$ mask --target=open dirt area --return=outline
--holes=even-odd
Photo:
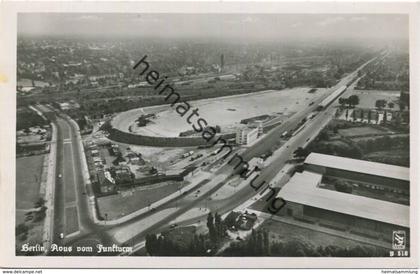
[[[136,109],[121,113],[115,117],[112,122],[113,126],[123,131],[151,136],[170,137],[178,137],[181,132],[192,130],[191,125],[187,123],[186,118],[194,108],[198,108],[200,117],[205,119],[210,125],[214,126],[218,125],[222,128],[222,132],[233,132],[239,126],[241,120],[265,114],[272,115],[276,117],[287,117],[296,112],[308,106],[308,104],[324,93],[326,89],[319,89],[314,93],[308,93],[309,88],[292,88],[294,89],[274,90],[270,90],[246,94],[193,101],[189,102],[192,107],[186,116],[182,117],[176,112],[175,108],[168,106],[160,106]],[[153,113],[157,116],[150,119],[150,123],[143,127],[138,127],[135,122],[140,116],[149,113]]]

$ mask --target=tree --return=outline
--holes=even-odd
[[[301,147],[297,147],[299,148],[294,151],[294,157],[297,158],[304,158],[308,156],[309,152],[307,149]]]
[[[214,220],[215,229],[216,239],[219,240],[223,237],[225,232],[224,225],[222,221],[221,217],[216,211],[215,215]]]
[[[146,240],[145,247],[148,254],[153,255],[157,255],[157,252],[159,252],[159,239],[158,239],[156,234],[150,234],[146,235]]]
[[[343,107],[344,109],[344,107],[347,103],[347,98],[341,97],[338,99],[338,101],[342,108]]]
[[[263,233],[263,251],[264,255],[269,256],[270,254],[270,246],[269,235],[268,231],[264,229],[262,233]]]
[[[327,141],[329,140],[329,136],[327,132],[324,130],[320,132],[319,136],[319,140],[323,140]]]
[[[25,234],[28,232],[29,228],[23,223],[22,223],[18,225],[17,224],[15,231],[15,233],[16,235]]]
[[[409,93],[407,92],[401,91],[400,95],[400,99],[398,103],[399,103],[400,110],[404,110],[406,106],[409,106]]]
[[[384,108],[386,106],[387,102],[388,101],[384,100],[380,99],[381,100],[376,100],[375,105],[375,107],[379,109],[380,110]]]
[[[359,97],[356,95],[351,95],[348,99],[348,103],[350,107],[354,107],[359,104]]]
[[[212,213],[210,211],[207,217],[207,227],[209,231],[210,238],[213,240],[215,240],[215,231],[214,218]]]
[[[393,102],[389,102],[388,105],[389,108],[393,109],[395,105]]]
[[[385,109],[383,117],[383,123],[386,123],[387,121],[387,112]]]
[[[41,197],[35,202],[34,206],[35,208],[39,208],[43,206],[44,206],[45,202],[45,200]]]

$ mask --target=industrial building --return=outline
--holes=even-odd
[[[391,242],[392,231],[403,230],[409,235],[409,205],[393,202],[386,199],[381,199],[363,195],[358,191],[342,192],[327,186],[324,178],[334,178],[348,182],[357,182],[356,186],[365,185],[371,185],[385,193],[384,190],[391,190],[395,193],[409,192],[409,168],[322,154],[311,153],[304,162],[305,169],[303,173],[296,173],[283,188],[279,191],[278,196],[286,201],[286,205],[279,213],[283,215],[305,223],[311,224],[378,240]]]
[[[362,184],[368,187],[391,191],[408,195],[409,193],[409,168],[385,164],[348,158],[329,155],[316,153],[311,153],[304,162],[305,170],[311,171],[332,177],[343,178],[347,180],[358,184]]]
[[[323,176],[320,174],[308,171],[301,173],[296,173],[277,195],[286,201],[286,205],[279,214],[291,217],[295,219],[306,223],[341,231],[347,233],[371,238],[384,241],[391,242],[393,231],[402,230],[409,232],[409,206],[389,202],[332,190],[319,187]]]

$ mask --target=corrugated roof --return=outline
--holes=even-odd
[[[348,158],[329,155],[316,153],[312,153],[305,159],[305,164],[311,164],[354,172],[373,175],[378,176],[391,178],[400,180],[409,181],[409,168],[379,163]]]
[[[281,190],[277,195],[287,201],[332,211],[363,218],[396,225],[404,227],[409,227],[409,206],[399,204],[346,193],[321,188],[317,187],[322,178],[320,174],[305,171],[302,173],[296,173],[290,180]]]

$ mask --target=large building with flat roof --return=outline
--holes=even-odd
[[[293,218],[299,221],[337,230],[357,235],[390,242],[392,238],[393,231],[402,230],[409,232],[409,206],[371,198],[348,193],[345,193],[319,187],[322,180],[323,175],[313,172],[305,171],[302,173],[296,173],[284,187],[283,187],[277,195],[286,201],[286,206],[281,210],[280,214]]]
[[[330,181],[330,177],[337,178],[337,181],[356,182],[358,186],[365,184],[379,185],[383,188],[409,189],[409,169],[402,167],[327,155],[315,153],[311,153],[305,160],[305,170],[301,173],[295,173],[286,185],[279,191],[278,196],[286,201],[286,205],[279,214],[302,222],[343,232],[348,235],[358,235],[385,242],[391,242],[394,231],[404,230],[409,236],[409,205],[398,202],[394,202],[387,197],[367,195],[363,190],[357,187],[348,192],[344,191],[338,191]],[[388,194],[381,189],[379,193]],[[398,196],[402,194],[393,193]],[[375,193],[376,189],[370,193]]]
[[[316,172],[326,176],[344,178],[358,184],[363,184],[367,186],[400,193],[409,194],[409,168],[367,161],[348,158],[329,155],[316,153],[311,153],[304,162],[305,170]]]

